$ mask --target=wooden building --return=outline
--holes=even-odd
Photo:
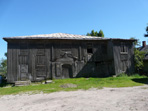
[[[134,59],[133,44],[134,40],[128,39],[115,39],[90,36],[76,35],[61,33],[53,33],[55,34],[36,35],[28,36],[8,37],[2,38],[8,42],[8,68],[7,79],[9,83],[13,83],[16,81],[25,81],[23,80],[40,81],[46,79],[60,79],[64,78],[83,77],[105,77],[119,74],[124,72],[129,73],[134,73]]]

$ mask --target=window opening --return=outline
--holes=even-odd
[[[121,48],[120,46],[121,53],[127,53],[128,52],[127,45],[126,47],[125,43],[121,43]]]
[[[88,43],[87,46],[87,53],[92,54],[93,54],[93,47],[92,43]]]

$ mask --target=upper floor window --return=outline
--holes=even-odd
[[[92,43],[87,43],[87,53],[92,54],[93,54],[93,47]]]
[[[121,43],[120,50],[121,53],[126,53],[124,54],[128,53],[128,48],[126,44],[125,43]]]

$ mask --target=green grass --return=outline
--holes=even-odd
[[[11,87],[1,87],[0,90],[0,95],[5,95],[14,94],[30,92],[33,93],[39,93],[41,92],[48,93],[60,91],[72,91],[80,89],[86,90],[90,88],[95,88],[102,89],[104,87],[127,87],[140,86],[145,84],[148,83],[148,77],[144,76],[134,75],[132,76],[122,75],[118,77],[99,78],[78,78],[64,79],[52,80],[54,81],[50,84],[33,84],[29,86]],[[77,85],[77,87],[71,88],[63,88],[59,86],[66,84],[70,84],[68,83]]]

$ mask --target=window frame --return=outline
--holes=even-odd
[[[86,51],[87,49],[87,54],[93,54],[94,50],[93,49],[93,43],[88,43],[86,44],[87,48]]]
[[[122,42],[121,41],[120,50],[120,54],[128,54],[128,48],[126,43]]]

